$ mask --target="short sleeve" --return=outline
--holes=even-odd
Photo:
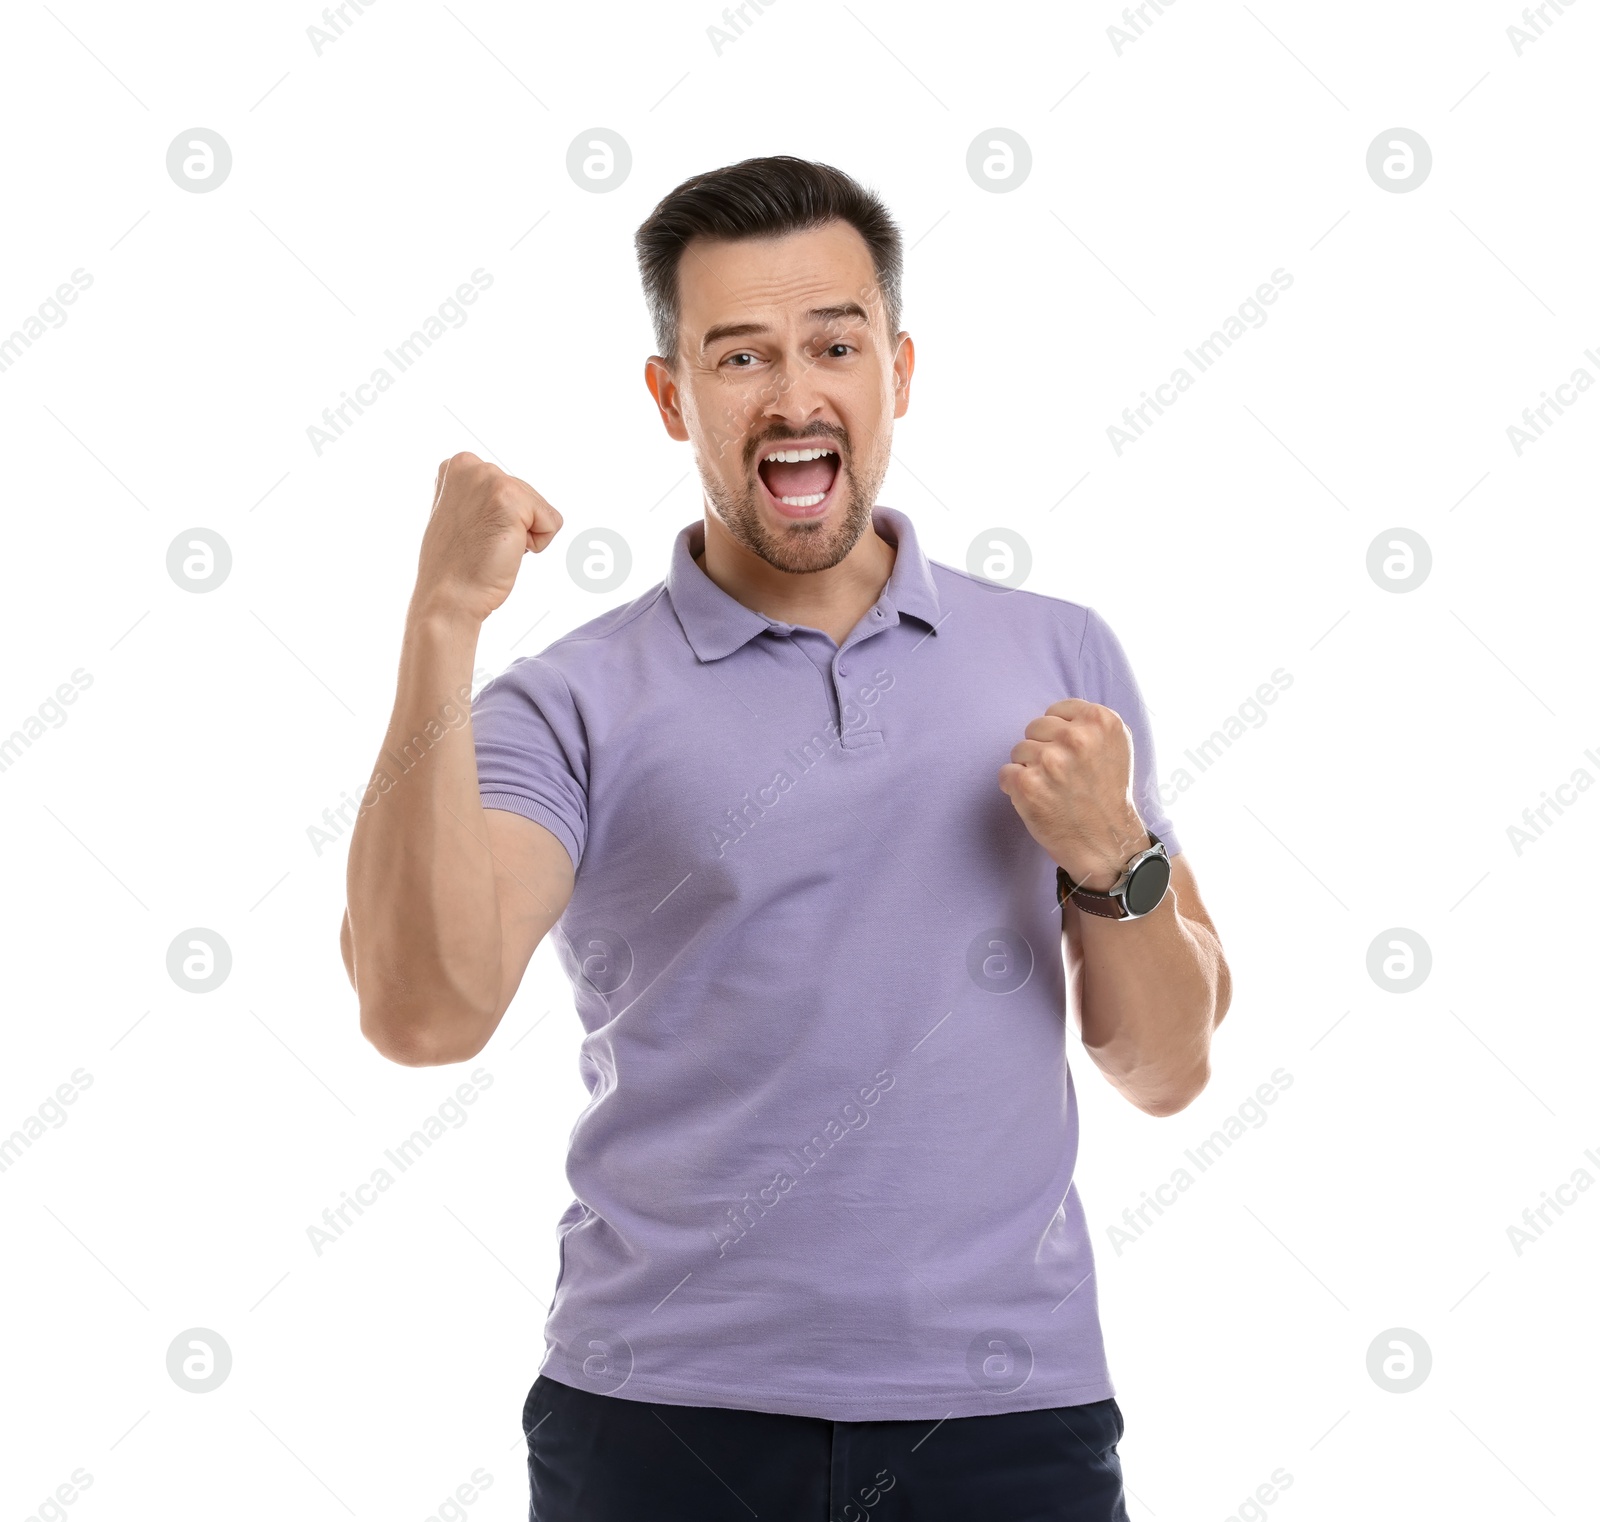
[[[1149,713],[1122,646],[1107,622],[1094,609],[1088,609],[1079,663],[1091,699],[1115,710],[1130,730],[1133,744],[1133,799],[1146,828],[1161,839],[1169,857],[1178,855],[1182,848],[1160,795],[1156,755]]]
[[[472,701],[472,723],[482,806],[521,814],[546,827],[563,842],[576,869],[583,853],[587,830],[588,747],[585,729],[568,685],[557,669],[541,657],[522,657],[485,685]]]

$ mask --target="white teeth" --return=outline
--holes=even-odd
[[[827,494],[822,492],[808,495],[795,497],[791,496],[785,496],[778,499],[786,505],[794,507],[810,507],[821,503]]]
[[[766,461],[790,463],[798,463],[832,455],[834,450],[820,448],[808,448],[773,452],[764,457]]]

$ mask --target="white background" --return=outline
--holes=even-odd
[[[687,449],[666,439],[641,380],[651,343],[631,253],[632,230],[682,177],[753,154],[786,151],[835,163],[884,194],[908,242],[905,318],[920,362],[881,501],[910,513],[930,557],[959,567],[984,529],[1011,528],[1032,547],[1030,587],[1097,607],[1123,639],[1151,707],[1163,777],[1281,667],[1293,685],[1171,808],[1230,958],[1237,987],[1204,1096],[1163,1122],[1136,1113],[1077,1051],[1082,1163],[1133,1516],[1222,1522],[1279,1467],[1294,1478],[1264,1513],[1282,1519],[1593,1516],[1596,1190],[1516,1254],[1506,1229],[1600,1151],[1590,943],[1597,797],[1588,791],[1518,854],[1506,829],[1600,750],[1592,657],[1596,395],[1588,392],[1519,456],[1506,430],[1600,346],[1594,278],[1597,12],[1579,5],[1517,53],[1513,4],[1178,4],[1117,52],[1112,4],[994,6],[958,19],[905,3],[777,4],[717,53],[711,1],[533,9],[479,0],[381,0],[317,54],[311,5],[56,4],[7,10],[0,335],[20,326],[78,268],[94,282],[0,377],[5,516],[0,735],[20,726],[80,667],[93,682],[0,776],[7,955],[0,1137],[82,1068],[93,1082],[0,1177],[5,1272],[0,1515],[26,1517],[80,1466],[94,1478],[63,1513],[76,1518],[427,1517],[480,1467],[493,1477],[465,1514],[486,1522],[527,1515],[520,1407],[541,1356],[568,1132],[583,1102],[570,990],[545,946],[480,1064],[494,1080],[469,1117],[320,1257],[305,1231],[468,1075],[388,1064],[363,1040],[337,946],[345,841],[315,852],[306,831],[367,781],[391,704],[400,630],[437,461],[468,447],[535,483],[578,535],[603,525],[632,547],[631,578],[603,597],[574,586],[560,554],[533,561],[480,640],[478,681],[661,579],[672,536],[701,510]],[[478,267],[494,283],[447,336],[320,457],[305,430]],[[1279,267],[1294,284],[1194,388],[1119,456],[1105,430]],[[1108,1230],[1279,1067],[1293,1086],[1182,1200],[1118,1255]],[[634,164],[619,189],[589,194],[566,173],[568,143],[597,125],[623,134]],[[210,1395],[179,1389],[164,1366],[171,1340],[197,1326],[226,1339],[234,1370]],[[225,184],[191,195],[167,175],[167,145],[196,125],[222,134],[234,159]],[[1392,994],[1367,974],[1368,945],[1393,926],[1427,941],[1433,971],[1416,992]],[[166,948],[190,926],[223,936],[234,970],[210,995],[175,987]],[[1423,536],[1434,566],[1416,591],[1386,591],[1366,571],[1368,545],[1395,526]],[[198,596],[167,575],[168,544],[198,526],[232,547],[229,580]],[[1367,145],[1398,125],[1432,146],[1427,182],[1392,194],[1367,174]],[[1001,195],[968,177],[967,145],[996,126],[1029,142],[1031,175]],[[1432,1348],[1430,1378],[1398,1395],[1367,1374],[1372,1339],[1398,1326]]]

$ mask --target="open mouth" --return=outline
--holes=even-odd
[[[819,517],[826,511],[840,473],[840,456],[831,448],[819,445],[768,450],[758,463],[757,473],[772,506],[786,517]]]

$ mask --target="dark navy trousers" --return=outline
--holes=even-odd
[[[522,1417],[529,1450],[530,1522],[867,1522],[1127,1522],[1118,1446],[1124,1420],[1115,1399],[1038,1410],[921,1421],[839,1421],[736,1409],[658,1404],[581,1390],[540,1375],[529,1392]]]

